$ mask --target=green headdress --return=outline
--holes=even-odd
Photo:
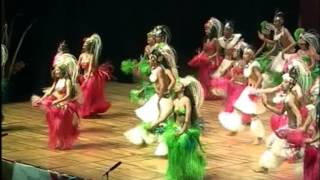
[[[296,42],[300,39],[301,35],[306,31],[302,28],[297,28],[294,33],[294,37],[296,41]]]

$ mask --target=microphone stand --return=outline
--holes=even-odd
[[[105,176],[107,177],[107,180],[109,180],[109,173],[118,167],[122,162],[120,161],[118,162],[114,165],[107,171],[102,175]]]

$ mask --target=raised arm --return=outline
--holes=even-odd
[[[268,94],[276,92],[280,90],[281,88],[281,83],[280,85],[270,88],[260,89],[256,90],[256,93],[259,94]]]

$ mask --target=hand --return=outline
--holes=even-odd
[[[55,99],[52,103],[52,105],[57,105],[58,103],[57,99],[56,101]]]
[[[264,41],[265,39],[264,35],[260,32],[258,30],[258,36],[260,40]]]
[[[176,131],[176,135],[178,138],[181,134],[182,135],[183,132],[182,131],[178,131],[177,133]]]
[[[310,138],[308,138],[304,140],[305,145],[306,144],[310,144],[312,141],[312,139]]]

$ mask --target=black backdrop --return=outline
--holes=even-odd
[[[246,41],[254,45],[259,45],[256,32],[262,19],[272,21],[274,10],[279,9],[286,13],[286,25],[292,33],[297,27],[299,16],[299,0],[233,0],[226,1],[206,0],[175,0],[144,1],[98,0],[59,0],[53,1],[19,0],[5,0],[5,20],[10,23],[18,12],[24,14],[15,18],[12,49],[16,46],[18,40],[26,26],[35,19],[36,22],[26,37],[17,59],[26,62],[26,67],[13,77],[10,89],[11,101],[28,99],[34,93],[40,93],[42,87],[50,85],[50,78],[49,67],[56,50],[59,41],[65,39],[69,45],[72,52],[75,56],[79,56],[82,38],[96,32],[101,36],[103,43],[103,50],[100,62],[108,60],[112,62],[116,68],[115,75],[120,82],[131,82],[131,77],[125,76],[120,72],[119,67],[122,59],[139,57],[143,50],[146,40],[146,34],[154,25],[165,24],[170,27],[172,34],[172,39],[171,43],[178,53],[180,71],[183,75],[195,73],[185,63],[195,54],[195,50],[200,46],[203,36],[203,25],[210,16],[216,17],[222,21],[231,20],[235,22],[236,31],[242,33]]]

